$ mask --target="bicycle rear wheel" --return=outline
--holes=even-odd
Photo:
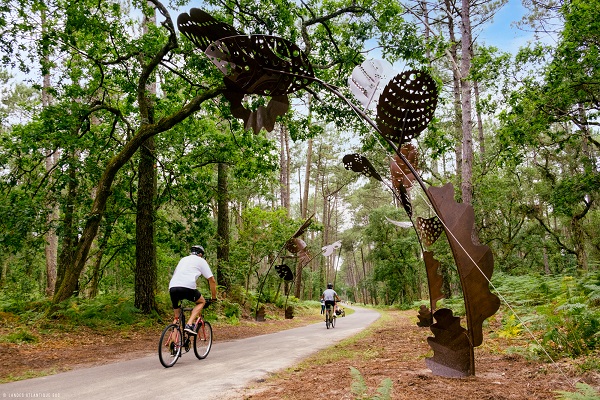
[[[210,351],[212,344],[212,328],[209,322],[204,321],[203,326],[198,325],[198,331],[196,336],[194,336],[194,350],[195,354],[198,359],[202,359],[206,358]]]
[[[328,307],[326,311],[326,328],[329,329],[331,324],[331,308]]]
[[[181,354],[182,342],[182,337],[177,324],[170,324],[162,332],[159,342],[158,353],[161,364],[166,368],[173,366],[177,361]]]

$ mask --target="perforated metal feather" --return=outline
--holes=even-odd
[[[376,123],[384,137],[400,145],[409,141],[420,134],[426,128],[433,116],[437,103],[437,86],[429,74],[423,71],[411,70],[396,75],[385,87],[378,101]]]
[[[297,45],[283,38],[265,35],[252,35],[250,36],[233,36],[218,40],[209,45],[205,52],[211,60],[234,86],[244,93],[273,96],[290,94],[309,85],[314,74],[312,67],[306,56]]]
[[[442,224],[438,217],[434,216],[433,218],[425,219],[417,216],[417,228],[421,237],[422,241],[428,246],[432,245],[440,236],[444,229]]]
[[[203,51],[213,42],[220,39],[231,36],[237,36],[241,34],[235,28],[228,24],[217,20],[203,10],[196,8],[192,8],[189,13],[183,13],[178,16],[177,23],[179,31]]]
[[[359,154],[354,153],[345,155],[342,160],[344,164],[345,169],[360,173],[368,177],[372,177],[380,181],[382,181],[381,177],[367,158]]]

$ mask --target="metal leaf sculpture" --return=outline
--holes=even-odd
[[[368,177],[372,177],[380,181],[382,181],[381,177],[367,158],[359,154],[354,153],[345,155],[342,160],[344,164],[345,169],[360,173]]]
[[[433,317],[432,313],[425,305],[421,305],[417,316],[419,321],[417,322],[417,326],[422,327],[428,327],[432,325],[433,323]]]
[[[203,51],[213,42],[220,39],[231,36],[236,36],[241,34],[235,28],[228,24],[217,20],[203,10],[196,8],[192,8],[189,13],[183,13],[178,16],[177,23],[179,31],[190,40],[199,48]]]
[[[400,199],[404,209],[409,217],[410,218],[412,219],[413,214],[412,207],[408,193],[406,189],[403,185],[399,185],[397,189],[398,189]]]
[[[311,255],[308,251],[306,244],[300,237],[312,223],[313,213],[303,224],[285,244],[285,248],[292,253],[296,254],[299,260],[297,271],[297,275],[301,271],[304,266],[309,263],[311,259]]]
[[[285,264],[280,264],[282,265],[276,265],[275,268],[277,272],[280,277],[281,278],[286,281],[292,281],[294,277],[293,273],[289,266]]]
[[[436,310],[437,301],[445,297],[442,291],[443,280],[442,276],[439,272],[440,262],[434,258],[433,252],[428,251],[424,251],[423,255],[426,267],[426,273],[427,273],[430,303],[431,310]]]
[[[489,284],[493,271],[493,254],[488,246],[474,244],[472,239],[474,223],[474,210],[470,204],[458,203],[454,200],[453,184],[449,183],[440,188],[430,187],[428,191],[434,207],[445,228],[446,234],[456,262],[463,290],[468,329],[471,342],[474,347],[481,345],[483,338],[482,329],[483,321],[494,314],[499,309],[500,303],[499,298],[490,291]]]
[[[416,137],[426,128],[433,116],[437,103],[437,87],[430,75],[423,71],[411,70],[399,74],[390,81],[383,90],[377,105],[377,125],[383,136],[392,142],[401,145]]]
[[[444,232],[444,228],[441,222],[437,216],[427,219],[417,217],[417,228],[422,240],[426,246],[430,246],[438,239],[442,232]]]
[[[470,375],[472,372],[469,367],[471,363],[472,353],[472,347],[466,334],[466,330],[460,325],[460,318],[453,316],[453,312],[449,309],[443,308],[435,312],[433,316],[436,321],[430,328],[435,336],[427,339],[430,346],[434,350],[434,355],[430,358],[426,358],[426,365],[434,374],[449,377],[462,377]]]
[[[303,235],[306,230],[310,226],[312,222],[312,218],[314,217],[314,214],[307,219],[293,235],[292,238],[297,238],[302,235]]]
[[[205,53],[225,76],[225,81],[229,90],[224,95],[230,102],[233,115],[243,120],[245,129],[252,129],[256,134],[263,128],[270,132],[274,127],[276,118],[286,113],[289,108],[288,94],[305,87],[312,82],[305,77],[314,77],[312,67],[304,53],[293,43],[281,38],[265,35],[243,35],[231,26],[214,18],[203,10],[192,8],[189,14],[183,13],[178,16],[178,26],[181,32]],[[272,97],[266,107],[259,106],[255,111],[246,110],[242,102],[245,94],[254,94]]]
[[[355,98],[362,104],[365,109],[370,109],[376,104],[382,91],[384,86],[395,73],[390,63],[386,61],[373,59],[364,61],[361,65],[354,68],[352,74],[348,79],[348,85]]]

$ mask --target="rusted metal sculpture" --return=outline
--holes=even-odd
[[[456,263],[463,290],[467,323],[467,330],[460,325],[460,320],[448,308],[435,310],[437,301],[442,298],[441,279],[438,273],[439,263],[429,251],[423,251],[429,284],[431,309],[435,322],[431,326],[434,337],[428,339],[435,355],[425,361],[433,373],[445,376],[465,376],[475,374],[473,348],[480,345],[483,339],[482,326],[484,320],[495,313],[499,307],[499,300],[488,288],[493,269],[493,258],[489,247],[473,244],[474,211],[471,205],[455,203],[453,186],[449,184],[441,188],[427,187],[412,164],[416,159],[416,152],[411,160],[410,147],[401,148],[417,137],[426,128],[433,117],[437,104],[437,85],[427,72],[418,70],[407,71],[396,75],[389,82],[384,79],[387,72],[382,62],[363,63],[348,81],[365,110],[376,104],[376,120],[374,121],[345,97],[333,86],[316,78],[308,58],[295,44],[278,37],[263,35],[241,35],[234,28],[216,20],[200,10],[192,9],[189,14],[181,14],[178,19],[179,29],[198,46],[223,73],[228,91],[226,95],[237,115],[245,121],[245,126],[256,132],[262,128],[271,128],[276,117],[287,110],[287,95],[316,82],[344,101],[382,136],[396,154],[396,165],[403,178],[396,177],[396,189],[400,194],[402,204],[412,221],[412,209],[407,189],[413,178],[421,186],[438,219],[420,220],[420,236],[429,246],[441,235],[440,227],[445,232]],[[243,110],[242,99],[249,94],[270,96],[273,103],[257,113]],[[379,176],[368,161],[356,155],[343,162],[347,168],[374,177]],[[300,259],[310,259],[300,235],[295,235],[285,244],[287,249],[298,254]],[[380,86],[387,82],[382,91]]]
[[[275,268],[277,272],[281,279],[285,281],[292,281],[294,277],[293,273],[289,266],[285,264],[278,264],[280,265],[275,265]]]
[[[377,180],[382,181],[381,177],[367,158],[359,154],[349,154],[344,156],[342,160],[345,168],[352,171],[360,173],[367,177],[372,177]]]
[[[400,185],[404,186],[407,191],[411,188],[416,178],[406,164],[397,155],[395,155],[390,163],[390,170],[392,179],[394,186],[397,190],[400,190]],[[400,151],[415,169],[417,168],[418,158],[417,150],[411,143],[406,143],[401,147]]]
[[[218,21],[209,14],[193,7],[189,12],[178,15],[178,26],[181,32],[202,50],[224,75],[227,89],[225,96],[230,102],[233,115],[244,120],[245,129],[252,129],[257,134],[263,127],[268,131],[273,129],[276,118],[289,110],[288,94],[304,88],[312,82],[301,77],[314,77],[312,66],[303,52],[294,43],[278,37],[265,35],[244,35],[228,24]],[[255,111],[247,110],[243,105],[244,96],[251,94],[272,97],[266,107],[261,106]]]

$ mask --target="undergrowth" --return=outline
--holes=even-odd
[[[71,298],[57,305],[51,304],[50,300],[29,300],[0,298],[0,326],[9,329],[0,338],[0,342],[11,343],[36,343],[39,339],[36,333],[47,333],[55,331],[69,331],[81,326],[100,331],[128,331],[132,329],[160,328],[170,321],[173,317],[169,295],[161,294],[156,297],[157,309],[149,314],[145,314],[135,307],[132,296],[124,295],[101,295],[93,299]],[[217,321],[227,324],[238,325],[242,316],[251,314],[249,308],[230,299],[224,299],[204,310],[205,319],[212,322]],[[300,312],[305,309],[315,310],[316,306],[295,300],[288,303]],[[278,305],[269,305],[274,313]]]
[[[529,341],[527,352],[543,359],[549,356],[555,360],[564,357],[578,358],[595,354],[600,348],[600,274],[596,273],[580,277],[531,275],[513,276],[498,273],[494,278],[494,284],[499,295],[504,299],[500,312],[502,316],[502,326],[496,333],[500,337],[511,339],[525,339]],[[588,368],[598,370],[598,363],[587,363]],[[505,300],[511,307],[504,305]]]

